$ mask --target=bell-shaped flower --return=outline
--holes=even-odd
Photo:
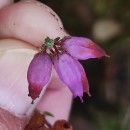
[[[91,58],[99,58],[103,56],[107,56],[104,50],[102,49],[92,41],[89,39],[84,37],[80,37],[68,36],[69,37],[65,37],[65,39],[63,43],[63,48],[72,56],[76,58],[81,60],[85,60]]]
[[[62,53],[57,56],[55,56],[53,60],[55,69],[58,74],[60,78],[69,88],[73,94],[75,98],[76,97],[79,96],[82,100],[83,94],[84,91],[88,93],[89,93],[89,87],[85,73],[84,69],[83,68],[79,62],[75,59],[66,53]]]
[[[52,68],[52,63],[50,57],[47,53],[43,52],[39,52],[41,53],[37,53],[34,57],[29,66],[27,74],[27,78],[29,85],[29,96],[33,99],[31,100],[35,100],[38,96],[39,98],[39,95],[41,92],[43,88],[48,82],[51,76]]]

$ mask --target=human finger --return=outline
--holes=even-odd
[[[54,38],[58,37],[62,37],[61,38],[67,35],[63,28],[62,22],[61,21],[54,11],[47,6],[37,1],[36,1],[26,0],[28,1],[24,1],[18,2],[7,7],[2,9],[0,12],[0,37],[1,39],[6,38],[14,38],[26,41],[27,42],[36,46],[40,46],[43,42],[46,37]]]

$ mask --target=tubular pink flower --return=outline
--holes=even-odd
[[[78,37],[71,36],[67,37],[66,37],[62,40],[64,41],[63,44],[63,48],[72,56],[76,58],[81,60],[85,60],[91,58],[99,58],[103,56],[107,56],[104,50],[102,49],[92,41],[90,39],[82,37]]]
[[[27,74],[27,79],[29,83],[29,93],[28,97],[29,96],[33,99],[31,100],[35,100],[38,96],[39,98],[39,95],[41,92],[44,86],[46,85],[50,78],[52,70],[52,63],[50,57],[47,53],[43,52],[39,52],[41,53],[37,53],[34,57],[29,66]]]
[[[85,81],[87,81],[86,76],[84,70],[81,65],[77,60],[73,58],[69,55],[65,53],[61,53],[63,54],[59,54],[59,55],[54,57],[53,62],[54,60],[54,66],[60,78],[69,88],[73,94],[75,98],[76,97],[79,96],[82,100],[83,92],[83,91],[87,91],[87,92],[89,91],[88,84],[85,85],[84,83],[88,83]],[[85,86],[85,90],[84,88]]]

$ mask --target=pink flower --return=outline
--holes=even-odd
[[[60,40],[59,39],[59,38],[54,39],[54,40],[47,37],[44,43],[41,47],[41,51],[35,55],[29,66],[27,74],[27,77],[29,85],[29,96],[34,100],[39,97],[39,95],[44,87],[50,79],[52,70],[52,65],[54,65],[54,67],[59,77],[68,87],[74,96],[75,97],[79,96],[82,101],[83,93],[84,92],[85,92],[89,94],[89,85],[86,76],[85,72],[82,66],[78,61],[78,59],[83,60],[85,60],[91,58],[99,58],[103,56],[107,56],[105,52],[101,48],[88,38],[80,37],[67,36]]]
[[[42,89],[44,86],[45,85],[46,85],[50,78],[52,70],[52,63],[50,57],[47,53],[41,52],[39,53],[37,53],[34,57],[30,64],[29,68],[28,69],[27,77],[29,84],[29,95],[27,96],[31,96],[31,97],[34,101],[39,95],[42,90]]]

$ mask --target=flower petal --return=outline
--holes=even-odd
[[[39,52],[41,53],[36,54],[30,64],[28,69],[27,76],[28,81],[29,85],[29,97],[30,95],[33,100],[34,100],[39,97],[39,95],[41,92],[43,87],[46,85],[50,78],[52,70],[52,63],[50,57],[47,53]]]
[[[83,60],[91,58],[99,58],[103,56],[107,56],[104,50],[102,49],[92,41],[90,39],[82,37],[78,37],[70,36],[67,38],[66,36],[64,41],[63,39],[63,48],[72,56],[78,59]]]
[[[81,73],[81,79],[83,86],[83,92],[87,93],[89,97],[90,95],[91,97],[91,95],[89,91],[89,85],[86,75],[85,71],[81,64],[79,64],[81,63],[77,64]]]
[[[85,89],[83,86],[84,86],[83,84],[88,80],[84,79],[86,78],[85,73],[81,65],[77,60],[73,58],[69,55],[65,53],[63,53],[59,55],[54,57],[53,62],[54,60],[54,66],[61,80],[68,86],[72,93],[73,93],[74,97],[79,96],[81,99],[83,95],[83,91],[88,91],[85,85]]]

